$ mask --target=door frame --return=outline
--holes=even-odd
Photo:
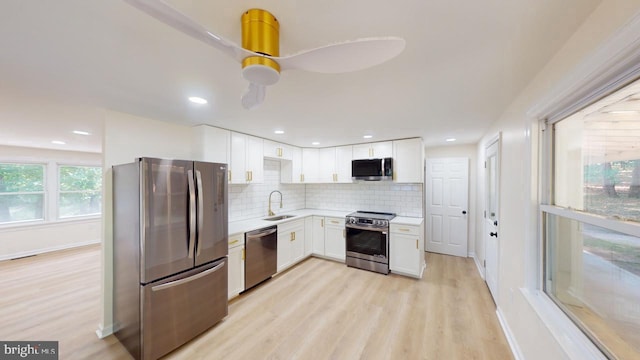
[[[500,181],[502,137],[502,133],[498,132],[484,144],[484,152],[483,157],[484,167],[483,200],[482,233],[482,237],[484,252],[483,260],[484,264],[484,279],[487,286],[496,303],[498,298],[500,279],[500,230],[501,220],[498,220],[497,231],[498,235],[496,239],[496,252],[495,256],[496,262],[496,276],[495,295],[491,290],[487,281],[486,263],[487,257],[487,244],[486,237],[492,230],[487,224],[488,199],[489,195],[488,169],[486,164],[487,154],[490,147],[496,144],[496,174],[495,178],[496,190],[496,218],[500,219],[500,215],[501,181]]]
[[[433,186],[430,175],[428,173],[429,167],[428,165],[430,161],[438,160],[449,161],[454,161],[465,160],[466,172],[466,176],[465,180],[466,184],[466,203],[463,209],[463,216],[465,219],[466,224],[465,237],[465,247],[463,255],[457,255],[450,253],[442,253],[444,254],[453,256],[470,257],[469,250],[469,243],[470,235],[469,231],[470,223],[470,217],[471,191],[470,187],[471,179],[470,180],[471,173],[470,165],[471,161],[470,157],[464,156],[439,156],[441,157],[425,158],[425,176],[423,197],[424,211],[424,229],[425,233],[424,240],[424,246],[425,252],[434,250],[428,250],[430,237],[428,236],[429,232],[429,214],[430,216],[429,203],[427,197],[431,186]]]

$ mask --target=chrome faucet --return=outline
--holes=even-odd
[[[282,194],[280,191],[276,190],[275,190],[271,192],[269,196],[268,209],[268,216],[272,216],[276,214],[271,210],[271,198],[272,194],[276,192],[280,194],[280,208],[284,207],[283,206],[282,199]]]

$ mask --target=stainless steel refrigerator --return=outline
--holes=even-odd
[[[227,302],[228,204],[226,164],[147,158],[139,158],[133,163],[113,166],[113,201],[114,333],[136,359],[157,359],[183,344],[212,326],[228,314]]]

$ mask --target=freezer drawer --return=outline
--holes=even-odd
[[[227,278],[228,274],[227,257],[199,267],[191,271],[156,282],[142,286],[142,352],[142,359],[156,359],[166,354],[190,340],[222,319],[228,314],[227,301]]]

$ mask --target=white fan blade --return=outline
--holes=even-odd
[[[246,109],[251,109],[261,104],[264,100],[266,92],[266,86],[254,83],[250,83],[248,88],[242,96],[241,100],[242,106]]]
[[[240,62],[247,56],[259,55],[247,50],[228,40],[211,32],[207,29],[189,17],[180,12],[168,4],[161,0],[123,0],[158,20],[194,38],[202,41],[219,49]]]
[[[395,37],[381,37],[379,38],[367,38],[333,44],[282,57],[274,57],[272,58],[280,64],[282,70],[295,69],[321,73],[342,73],[362,70],[385,62],[397,56],[404,50],[406,43],[404,39]]]

